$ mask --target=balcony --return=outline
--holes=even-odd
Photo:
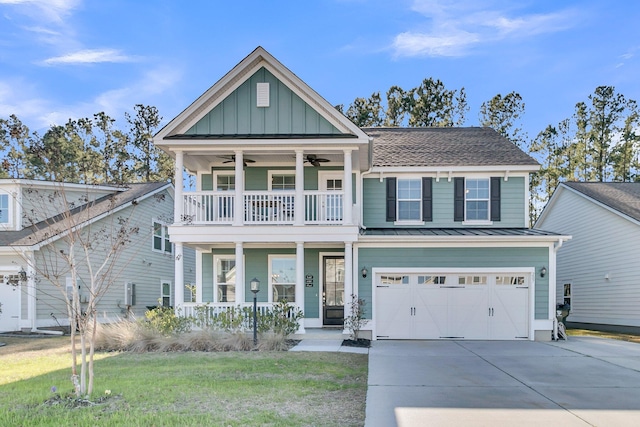
[[[296,220],[296,209],[303,209],[302,222],[306,225],[339,225],[344,223],[343,207],[344,191],[303,191],[304,200],[302,206],[297,206],[294,192],[282,191],[244,191],[242,205],[243,211],[239,213],[242,219],[242,224],[251,225],[294,225]],[[235,194],[228,192],[200,191],[183,193],[182,223],[201,225],[230,225],[236,222],[236,207]]]

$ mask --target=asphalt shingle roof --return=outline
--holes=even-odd
[[[634,219],[640,221],[640,182],[565,182],[563,184],[597,201]]]
[[[83,219],[93,219],[105,213],[159,189],[168,184],[165,182],[157,182],[153,183],[145,183],[127,184],[127,188],[125,191],[117,192],[114,186],[114,193],[110,195],[104,196],[96,200],[88,206],[87,205],[77,208],[72,211],[73,215],[83,215]],[[62,218],[58,217],[49,218],[30,227],[27,227],[19,231],[0,231],[0,246],[31,246],[39,243],[47,239],[55,236],[64,231],[56,224]],[[90,210],[87,214],[86,209]]]
[[[363,131],[373,138],[373,167],[382,167],[487,166],[501,166],[522,165],[536,167],[538,162],[491,128],[475,127],[427,127],[425,128],[363,128]]]

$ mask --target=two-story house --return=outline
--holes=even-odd
[[[74,236],[99,245],[122,229],[119,224],[126,223],[130,233],[117,250],[120,255],[109,259],[102,250],[90,251],[90,263],[85,261],[80,244],[75,245],[78,289],[81,309],[85,309],[90,290],[89,263],[95,273],[107,259],[116,260],[104,268],[103,294],[97,306],[99,322],[108,322],[131,316],[143,316],[148,306],[173,305],[175,267],[173,247],[168,234],[168,223],[173,222],[174,192],[170,183],[131,184],[126,186],[89,185],[26,180],[0,179],[0,305],[0,332],[27,330],[36,332],[40,329],[69,325],[65,300],[73,294],[72,267],[65,257],[70,251],[68,231],[71,225],[76,229]],[[183,268],[181,287],[195,281],[194,251],[186,251],[187,260],[180,263]],[[48,280],[44,276],[57,277],[57,285]],[[102,246],[108,250],[112,247],[107,243]],[[187,289],[188,300],[191,295]]]
[[[539,169],[537,162],[490,128],[358,128],[260,46],[163,128],[154,138],[154,143],[176,159],[175,221],[168,229],[176,250],[176,272],[181,271],[179,254],[186,248],[196,249],[196,303],[185,303],[180,286],[176,286],[175,302],[188,315],[196,304],[208,304],[214,312],[251,302],[250,282],[255,277],[262,285],[257,297],[263,307],[284,298],[305,312],[301,329],[342,326],[353,293],[366,301],[367,330],[373,339],[551,339],[555,317],[555,252],[568,237],[528,228],[529,174]],[[183,191],[183,168],[197,176],[197,191]]]

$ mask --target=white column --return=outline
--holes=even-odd
[[[233,226],[239,226],[243,225],[244,219],[244,198],[243,194],[244,190],[243,158],[243,153],[240,149],[235,152],[235,192],[234,215],[234,219]]]
[[[202,296],[203,291],[202,274],[202,260],[203,252],[199,250],[196,250],[196,261],[195,259],[196,267],[196,302],[200,304],[203,303]]]
[[[304,297],[305,285],[304,262],[304,242],[296,242],[296,277],[295,298],[297,307],[304,312]],[[305,333],[304,324],[304,318],[300,322],[300,326],[297,332],[300,334]]]
[[[344,202],[343,200],[344,209],[343,224],[348,225],[352,224],[353,220],[352,208],[353,204],[352,189],[352,155],[351,150],[345,149],[344,152],[344,183],[343,187],[344,191]]]
[[[244,274],[245,270],[244,268],[243,247],[243,243],[239,242],[240,243],[236,243],[235,252],[235,257],[236,265],[235,263],[236,273],[236,304],[241,304],[245,303],[245,281]]]
[[[174,223],[179,223],[183,222],[183,206],[184,208],[183,189],[184,185],[183,178],[183,172],[184,168],[183,159],[183,151],[175,151],[176,156],[174,178],[175,182],[174,197],[175,197],[174,204]]]
[[[344,288],[344,317],[346,318],[351,315],[351,295],[354,293],[353,288],[353,247],[352,243],[345,243],[344,257],[345,265]],[[343,333],[348,333],[350,332],[345,330]]]
[[[304,205],[305,207],[304,198],[304,167],[303,150],[295,150],[296,158],[295,190],[295,218],[294,225],[300,226],[304,224]]]
[[[175,255],[174,253],[175,259],[174,265],[175,269],[174,292],[175,293],[174,304],[176,311],[184,304],[184,268],[183,243],[174,243]]]
[[[25,257],[23,254],[23,258],[27,263],[26,269],[27,277],[27,283],[22,285],[27,287],[27,291],[28,317],[32,331],[36,331],[37,327],[37,311],[36,307],[37,301],[36,295],[35,274],[36,276],[34,254],[29,252]]]

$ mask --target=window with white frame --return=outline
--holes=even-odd
[[[214,294],[216,297],[216,302],[236,302],[236,264],[234,256],[214,256]]]
[[[422,197],[422,183],[421,179],[397,179],[397,221],[420,221],[422,217],[421,215]]]
[[[9,195],[7,194],[0,194],[0,224],[8,224],[10,223],[9,200]]]
[[[162,281],[161,284],[161,302],[163,307],[170,307],[171,305],[171,282],[169,281]]]
[[[288,302],[295,302],[296,261],[295,255],[275,255],[269,257],[269,273],[271,296],[271,301],[276,302],[284,300]]]
[[[153,220],[153,236],[152,247],[154,251],[170,254],[172,253],[172,245],[169,238],[168,227],[160,222]]]
[[[271,173],[270,189],[274,191],[282,191],[295,190],[295,173]]]
[[[489,221],[490,191],[490,180],[488,179],[466,179],[465,186],[465,213],[467,221]]]
[[[216,191],[231,191],[235,190],[235,174],[217,174],[215,183],[216,187]]]

